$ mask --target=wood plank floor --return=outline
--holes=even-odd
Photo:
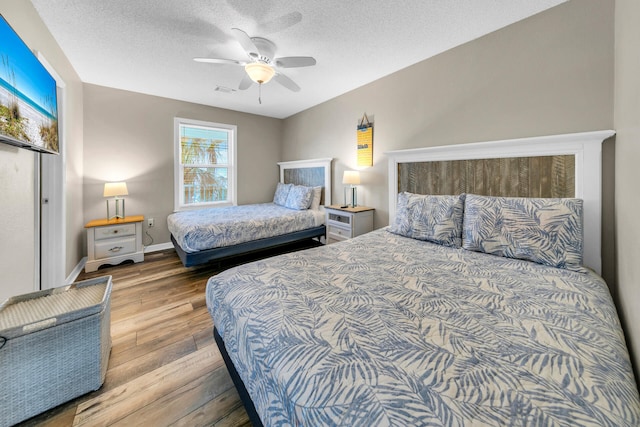
[[[214,264],[188,268],[183,267],[174,249],[146,254],[144,262],[103,268],[96,272],[79,275],[78,280],[112,274],[113,286],[111,298],[111,325],[112,347],[105,382],[100,389],[59,406],[24,422],[21,426],[43,426],[60,427],[85,425],[90,426],[251,426],[250,422],[212,336],[213,323],[205,304],[205,289],[208,278],[233,265],[269,255],[308,248],[318,243],[303,243],[265,254],[248,256],[236,260],[232,263]]]

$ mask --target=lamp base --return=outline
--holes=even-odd
[[[353,208],[357,206],[357,187],[353,185],[349,186],[351,187],[344,187],[344,205]]]
[[[353,186],[351,188],[351,203],[350,205],[352,208],[357,206],[357,187]]]
[[[123,219],[125,216],[125,206],[124,199],[118,198],[117,197],[113,199],[115,207],[115,214],[111,217],[110,212],[109,199],[106,200],[107,208],[107,220],[118,219]]]

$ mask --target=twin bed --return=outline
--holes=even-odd
[[[284,162],[278,163],[280,170],[280,179],[273,203],[266,203],[184,211],[171,214],[167,220],[172,242],[183,264],[187,267],[228,258],[313,238],[319,239],[325,235],[325,222],[324,205],[331,203],[331,158]],[[289,191],[294,185],[300,190],[314,189],[314,193],[294,194]]]
[[[612,132],[587,133],[387,153],[389,158],[390,226],[347,241],[242,265],[213,276],[207,284],[207,305],[215,323],[214,335],[255,425],[347,425],[351,426],[488,425],[552,426],[557,425],[638,426],[640,422],[640,401],[620,323],[606,284],[597,273],[600,268],[600,145]]]

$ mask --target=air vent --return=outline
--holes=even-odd
[[[236,91],[236,89],[231,88],[223,86],[217,86],[214,90],[215,92],[232,93]]]

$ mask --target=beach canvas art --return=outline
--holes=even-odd
[[[57,105],[57,85],[54,79],[28,47],[0,14],[0,141],[36,151],[59,154],[58,114]]]

